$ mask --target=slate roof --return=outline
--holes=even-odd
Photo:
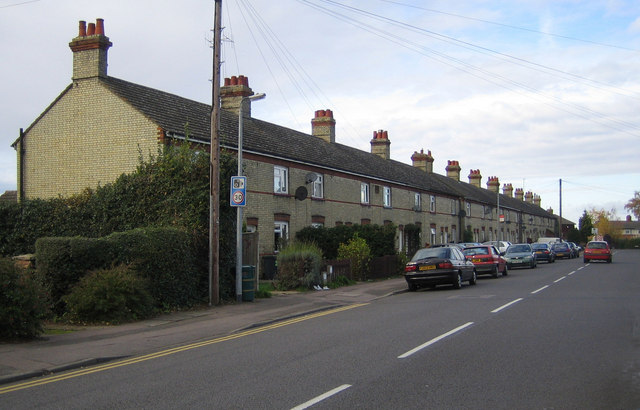
[[[496,193],[435,173],[428,174],[413,166],[393,160],[385,160],[373,154],[338,143],[329,143],[314,136],[254,118],[245,118],[243,125],[243,150],[291,161],[339,171],[376,180],[402,185],[407,187],[445,195],[452,197],[463,197],[469,200],[495,207],[497,202]],[[172,94],[111,77],[100,79],[107,87],[161,127],[166,133],[184,137],[185,133],[185,125],[188,121],[189,139],[208,144],[210,141],[210,122],[211,106]],[[238,120],[236,114],[221,109],[220,140],[223,147],[237,149]],[[522,211],[534,215],[549,217],[554,215],[533,204],[500,194],[500,206]]]

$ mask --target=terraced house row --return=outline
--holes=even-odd
[[[391,135],[387,130],[373,130],[370,153],[335,142],[336,121],[331,110],[317,110],[311,118],[310,135],[251,117],[251,102],[244,97],[254,95],[247,77],[239,76],[226,79],[221,90],[221,148],[237,152],[238,116],[241,104],[244,116],[244,170],[249,182],[244,217],[248,229],[260,232],[260,254],[269,255],[276,251],[279,241],[310,225],[331,227],[342,224],[394,224],[397,228],[397,249],[404,250],[406,246],[405,226],[420,226],[422,242],[434,244],[462,241],[464,230],[472,232],[475,241],[502,239],[519,242],[557,233],[557,217],[540,207],[540,197],[505,184],[501,189],[498,177],[488,177],[484,188],[480,170],[471,170],[464,182],[461,177],[461,164],[449,159],[445,176],[434,172],[432,152],[419,149],[411,156],[411,165],[390,159]],[[210,122],[211,106],[107,75],[107,53],[112,44],[105,34],[103,21],[99,19],[94,23],[80,22],[78,35],[69,43],[73,56],[72,82],[14,142],[18,160],[18,198],[47,198],[76,193],[84,188],[112,182],[120,173],[133,171],[138,164],[140,152],[147,156],[157,152],[159,144],[173,144],[186,138],[185,127],[188,122],[189,140],[208,148],[210,141]]]

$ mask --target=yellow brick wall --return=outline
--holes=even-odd
[[[24,191],[26,199],[66,196],[82,191],[86,187],[92,188],[112,182],[122,173],[134,171],[139,163],[140,153],[146,159],[158,152],[157,126],[107,89],[96,77],[74,82],[73,86],[33,126],[24,137]]]

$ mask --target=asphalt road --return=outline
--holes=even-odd
[[[266,408],[270,409],[313,408],[367,408],[592,409],[639,409],[640,401],[640,251],[616,251],[613,264],[597,263],[584,264],[581,258],[540,265],[535,269],[511,270],[509,276],[496,279],[480,277],[477,286],[464,286],[460,291],[447,287],[399,294],[367,304],[322,313],[310,318],[300,318],[216,339],[198,341],[176,349],[38,380],[32,387],[0,395],[0,408],[13,409],[56,408],[74,409],[97,408],[213,408],[228,409]]]

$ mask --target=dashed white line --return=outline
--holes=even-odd
[[[565,279],[567,277],[565,276],[562,277],[554,281],[554,283],[557,283]]]
[[[570,276],[574,274],[575,273],[577,272],[575,271],[570,272],[567,276]]]
[[[535,294],[542,291],[543,290],[549,287],[549,285],[546,285],[532,292],[531,293],[531,294]]]
[[[405,353],[399,356],[398,355],[398,359],[402,359],[406,358],[423,349],[449,336],[458,332],[471,325],[475,322],[467,322],[467,323],[456,328],[433,339]]]
[[[308,408],[346,389],[352,386],[348,384],[344,384],[340,386],[314,398],[310,400],[291,409],[292,410],[300,410]]]
[[[523,298],[519,298],[506,304],[498,308],[491,311],[491,313],[496,313],[518,302],[522,300],[523,300]]]

